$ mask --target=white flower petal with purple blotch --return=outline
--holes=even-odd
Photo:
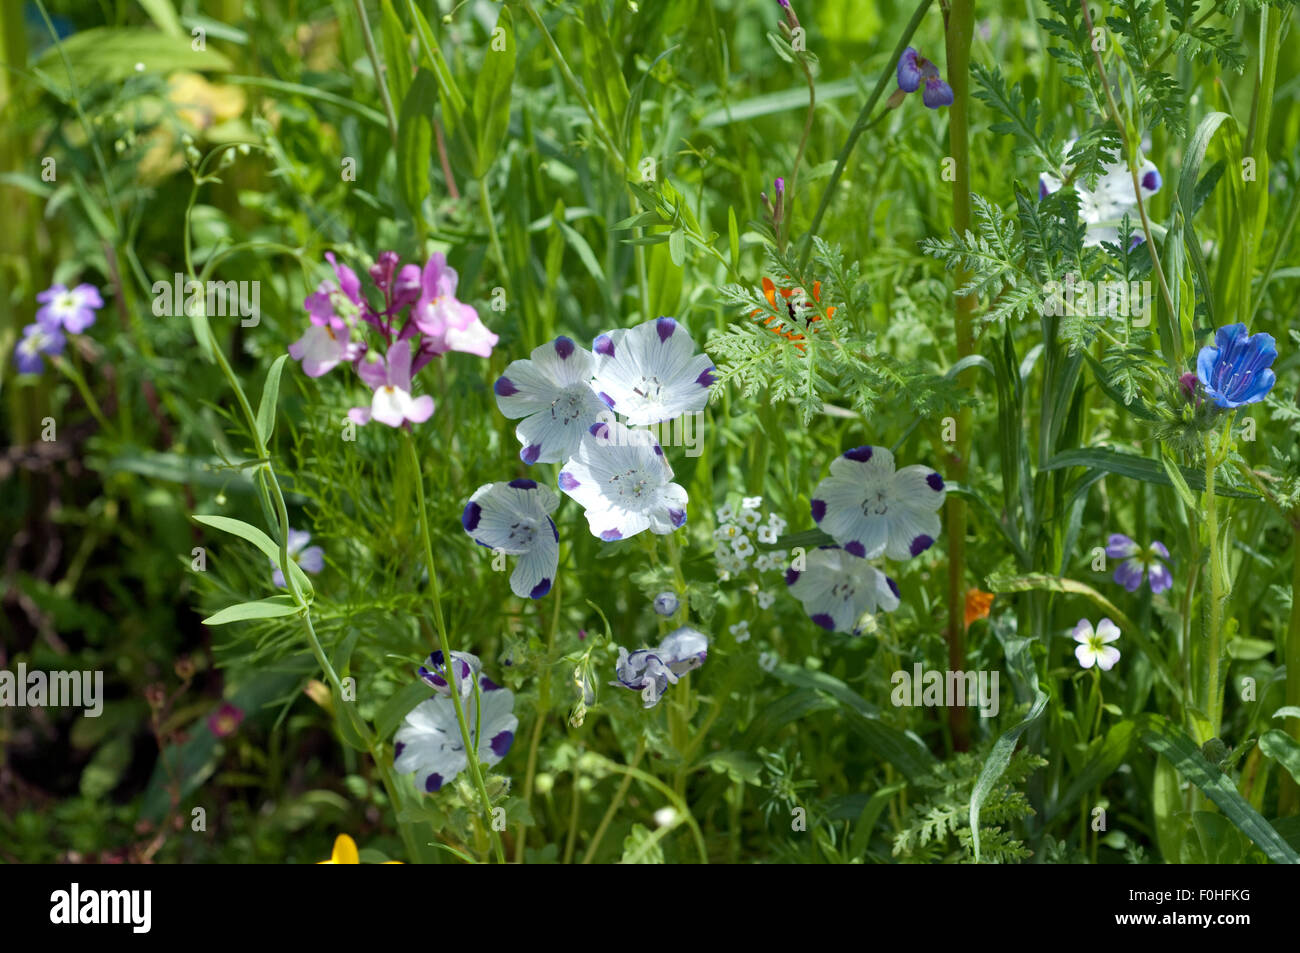
[[[621,645],[615,668],[617,681],[610,684],[641,692],[644,708],[650,708],[656,705],[669,685],[677,682],[677,676],[657,654],[648,650],[638,650],[630,653]]]
[[[663,536],[685,525],[688,495],[684,488],[672,482],[673,471],[650,431],[634,430],[616,422],[594,424],[583,438],[577,451],[561,470],[558,483],[560,489],[583,506],[592,534],[608,541],[630,537],[646,529]]]
[[[869,559],[884,555],[897,561],[914,557],[932,546],[941,530],[941,522],[937,511],[943,504],[946,494],[942,477],[930,468],[914,465],[896,471],[893,454],[886,448],[865,446],[850,449],[831,463],[829,476],[818,484],[811,503],[812,515],[822,529],[853,555]]]
[[[529,359],[513,361],[494,385],[498,407],[507,418],[523,418],[515,433],[522,446],[520,457],[527,465],[539,462],[565,462],[576,451],[582,437],[607,409],[591,388],[595,360],[591,352],[577,346],[571,339],[562,336],[535,349]]]
[[[414,774],[417,788],[433,794],[467,767],[468,762],[455,711],[454,702],[450,695],[437,695],[419,704],[407,715],[403,725],[394,736],[394,767],[399,773]],[[478,737],[477,757],[481,765],[491,767],[503,759],[512,745],[519,721],[513,713],[514,694],[482,677],[478,697],[470,696],[463,703],[470,737]]]
[[[609,408],[620,414],[632,425],[647,425],[673,420],[685,413],[702,410],[709,400],[709,389],[715,380],[712,360],[704,353],[696,353],[694,341],[683,327],[671,317],[660,317],[629,329],[616,329],[595,339],[595,378],[592,387]]]
[[[655,653],[667,665],[674,675],[679,676],[702,666],[707,657],[708,639],[701,631],[689,626],[682,626],[672,632],[661,641]]]
[[[801,602],[812,621],[826,630],[860,634],[858,623],[864,614],[880,611],[893,612],[900,603],[899,591],[895,582],[864,559],[836,546],[818,548],[807,555],[805,569],[801,571],[793,569],[786,571],[786,582],[792,595]]]
[[[470,653],[452,652],[453,673],[462,696],[467,697],[473,693],[473,683],[481,671],[481,663],[478,657]],[[437,650],[430,655],[424,664],[418,670],[418,676],[441,695],[450,696],[451,690],[442,650]]]
[[[512,481],[486,484],[474,492],[462,515],[462,527],[479,545],[520,557],[510,579],[512,591],[520,597],[538,599],[550,592],[558,562],[558,531],[551,516],[560,503],[557,493],[529,479],[517,479]]]

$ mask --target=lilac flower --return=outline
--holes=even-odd
[[[525,464],[565,462],[575,453],[583,437],[607,409],[591,388],[595,360],[591,352],[578,346],[569,338],[562,336],[531,351],[530,358],[513,361],[494,385],[498,407],[506,417],[522,420],[515,433],[522,446],[520,457]]]
[[[414,774],[417,788],[428,793],[434,793],[468,767],[468,762],[451,695],[437,695],[415,706],[394,736],[394,767],[399,773]],[[510,690],[496,685],[483,676],[479,681],[480,693],[465,702],[465,714],[470,737],[478,739],[477,758],[480,764],[490,767],[500,762],[510,750],[519,719],[513,714],[514,695]]]
[[[598,336],[594,343],[596,362],[594,388],[607,406],[623,416],[631,425],[651,425],[675,419],[684,413],[702,410],[708,400],[710,387],[714,382],[714,366],[706,353],[695,353],[695,345],[688,333],[672,317],[660,317],[629,329],[619,329]]]
[[[701,666],[707,657],[708,640],[704,634],[691,627],[681,627],[664,638],[657,648],[639,650],[629,653],[626,648],[620,646],[616,668],[617,682],[610,683],[641,692],[644,708],[650,708],[656,705],[670,684],[676,684],[680,676]]]
[[[303,571],[313,574],[319,573],[324,568],[323,549],[319,546],[307,546],[311,539],[310,532],[289,528],[287,548],[289,558],[298,564]],[[286,580],[280,568],[273,567],[272,582],[277,587],[286,587]]]
[[[650,431],[630,429],[616,422],[595,424],[583,438],[578,449],[559,474],[559,488],[582,505],[592,533],[607,541],[628,538],[648,528],[655,534],[666,535],[685,524],[688,495],[684,488],[672,481],[673,471]]]
[[[66,341],[64,335],[57,325],[48,326],[39,321],[24,327],[22,338],[15,347],[14,358],[19,373],[40,373],[44,367],[43,356],[50,356],[62,354]]]
[[[457,272],[448,266],[444,253],[435,252],[426,264],[421,275],[421,293],[411,312],[413,327],[430,339],[433,353],[440,354],[453,350],[489,357],[499,338],[484,326],[474,308],[461,302],[455,297],[458,281]]]
[[[893,612],[900,603],[899,591],[895,582],[863,559],[837,546],[825,546],[807,554],[805,570],[789,569],[786,574],[786,583],[792,595],[801,602],[813,622],[829,631],[847,632],[857,635],[861,634],[860,620],[864,614],[880,611]]]
[[[354,271],[346,265],[338,263],[332,251],[324,254],[335,273],[336,280],[327,279],[320,282],[315,293],[304,299],[304,307],[308,312],[314,326],[327,326],[335,319],[349,327],[365,307],[365,302],[361,293],[360,280]]]
[[[1105,167],[1094,189],[1089,190],[1081,180],[1075,180],[1073,187],[1079,198],[1079,215],[1086,227],[1084,245],[1090,247],[1100,247],[1103,242],[1119,244],[1118,225],[1126,214],[1134,219],[1138,205],[1131,172],[1125,162],[1119,161]],[[1139,171],[1139,187],[1142,199],[1146,201],[1158,192],[1162,185],[1162,179],[1157,167],[1150,161],[1143,158]],[[1062,182],[1044,173],[1040,176],[1039,193],[1041,198],[1061,188]],[[1069,153],[1074,143],[1067,143],[1065,151]]]
[[[414,399],[411,394],[411,350],[407,340],[398,340],[389,348],[386,362],[372,354],[357,364],[358,373],[366,383],[374,389],[370,408],[354,408],[349,411],[349,417],[358,424],[364,424],[373,419],[393,427],[400,427],[404,422],[421,423],[429,419],[434,409],[433,398],[426,394]]]
[[[893,454],[886,448],[864,446],[849,450],[830,464],[830,476],[817,485],[811,504],[812,515],[819,525],[852,555],[869,559],[885,554],[889,559],[902,560],[917,556],[933,544],[941,528],[938,511],[946,496],[942,476],[927,467],[913,464],[896,472]]]
[[[538,599],[547,594],[552,587],[558,562],[558,530],[550,516],[558,506],[559,500],[555,492],[528,479],[482,485],[466,505],[462,518],[463,529],[480,545],[512,555],[521,556],[510,579],[512,591],[519,597]]]
[[[1113,579],[1131,593],[1137,591],[1145,578],[1149,578],[1151,591],[1156,594],[1171,588],[1173,583],[1172,574],[1160,559],[1170,559],[1170,553],[1161,541],[1153,541],[1149,547],[1143,548],[1130,538],[1121,534],[1111,534],[1105,551],[1108,558],[1124,560],[1115,571]]]
[[[1271,335],[1261,332],[1248,336],[1245,325],[1238,323],[1221,328],[1216,332],[1215,345],[1203,347],[1197,356],[1197,376],[1207,395],[1221,408],[1230,409],[1262,401],[1274,385],[1276,378],[1271,366],[1277,356],[1275,340]]]
[[[97,289],[92,285],[83,283],[70,290],[64,284],[56,284],[37,294],[36,299],[44,305],[36,312],[36,320],[51,332],[60,328],[70,333],[82,333],[94,323],[96,316],[95,311],[103,306],[103,301]]]
[[[341,362],[355,360],[361,349],[361,345],[350,340],[350,329],[343,319],[331,315],[323,319],[324,323],[316,324],[316,315],[312,315],[312,323],[299,340],[289,345],[288,351],[295,360],[301,361],[304,373],[313,378],[322,376]]]
[[[430,654],[425,664],[418,669],[418,675],[440,695],[450,697],[452,691],[448,681],[443,650],[437,650]],[[478,657],[469,653],[453,652],[454,676],[463,698],[472,694],[475,680],[479,677],[481,670],[481,663]]]
[[[1073,638],[1078,644],[1075,650],[1076,658],[1084,669],[1092,668],[1095,664],[1102,671],[1110,671],[1121,656],[1119,650],[1108,644],[1119,639],[1121,633],[1117,626],[1108,618],[1103,618],[1097,625],[1095,631],[1091,622],[1086,619],[1081,619],[1071,632]]]
[[[953,101],[953,90],[941,77],[935,64],[921,56],[914,48],[908,47],[900,58],[896,71],[899,88],[906,93],[915,92],[924,82],[923,101],[928,108],[936,109],[942,106],[950,106]]]

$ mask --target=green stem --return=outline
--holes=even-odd
[[[582,859],[582,864],[586,865],[591,863],[607,829],[626,795],[633,779],[633,772],[644,755],[646,747],[643,734],[638,740],[637,749],[614,797],[611,801]],[[575,798],[577,793],[575,788]]]
[[[376,83],[384,109],[392,143],[395,149],[398,142],[398,125],[394,108],[384,76],[382,63],[379,57],[363,2],[359,0],[354,0],[354,7],[360,22],[365,47],[370,60]]]
[[[818,208],[807,230],[800,262],[800,271],[805,269],[812,250],[811,236],[815,235],[834,196],[841,177],[858,139],[870,125],[869,119],[876,104],[895,75],[898,62],[931,5],[932,0],[920,0],[897,43],[872,93],[864,105],[840,152]],[[961,0],[967,3],[971,0]]]
[[[972,213],[970,186],[969,123],[970,84],[969,77],[970,50],[974,29],[974,0],[953,0],[947,16],[947,50],[948,80],[955,98],[949,109],[950,148],[954,161],[953,200],[953,226],[957,234],[965,234],[970,228]],[[965,671],[965,554],[967,514],[964,498],[949,494],[946,505],[949,554],[947,586],[948,622],[946,634],[949,670]],[[954,320],[957,361],[973,354],[975,349],[974,316],[977,300],[973,294],[956,298]],[[956,439],[950,473],[957,482],[965,483],[969,465],[973,425],[972,409],[968,406],[959,410]],[[967,751],[970,742],[968,708],[956,706],[949,709],[949,725],[954,750]],[[963,270],[954,277],[955,287],[962,287],[970,278]],[[973,370],[966,375],[969,385]]]
[[[444,658],[450,692],[466,754],[467,764],[473,785],[477,789],[483,810],[483,821],[491,839],[498,863],[505,864],[504,849],[499,835],[492,822],[492,806],[483,778],[474,737],[468,726],[453,658],[455,650],[449,637],[442,612],[437,570],[434,562],[423,483],[423,476],[413,438],[409,430],[403,430],[403,439],[407,460],[412,469],[417,495],[417,505],[426,569],[429,580],[435,624]]]
[[[1292,603],[1285,652],[1286,682],[1285,704],[1292,706],[1300,706],[1300,508],[1291,512],[1293,531],[1292,560]],[[1282,772],[1279,795],[1279,815],[1286,816],[1300,811],[1300,788],[1287,772]],[[1300,718],[1287,718],[1286,727],[1291,736],[1300,743]]]

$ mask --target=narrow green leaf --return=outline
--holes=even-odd
[[[1264,733],[1259,740],[1259,747],[1264,754],[1273,759],[1283,766],[1296,782],[1300,784],[1300,743],[1282,731],[1274,729]]]
[[[263,446],[268,445],[274,428],[280,381],[284,365],[289,357],[287,353],[277,358],[269,368],[256,416],[258,435]]]
[[[201,621],[206,625],[220,625],[240,621],[285,617],[298,613],[300,609],[288,596],[276,596],[268,599],[238,604],[225,608]]]
[[[1147,726],[1142,732],[1142,742],[1167,759],[1183,777],[1197,786],[1243,834],[1247,836],[1276,863],[1300,864],[1300,856],[1256,810],[1242,797],[1227,775],[1207,761],[1194,741],[1179,728],[1160,715],[1147,714]]]

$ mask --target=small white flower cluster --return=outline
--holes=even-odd
[[[718,579],[725,582],[752,568],[760,573],[783,571],[788,553],[778,550],[757,553],[754,540],[763,545],[775,544],[788,525],[785,519],[775,512],[768,515],[765,523],[761,510],[763,501],[761,496],[743,498],[739,510],[728,503],[716,511],[717,526],[713,535],[718,545],[715,551]],[[771,605],[772,597],[770,593],[757,592],[759,603],[765,608]]]

